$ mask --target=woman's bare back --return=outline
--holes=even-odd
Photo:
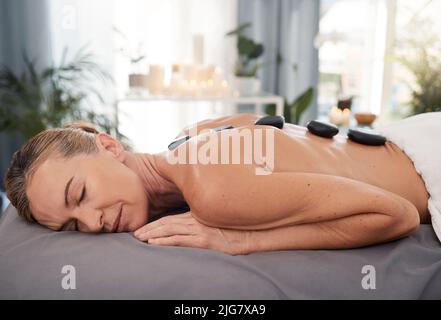
[[[343,136],[339,135],[331,139],[322,138],[309,133],[305,127],[287,124],[283,130],[289,138],[277,140],[279,154],[276,153],[276,170],[284,171],[309,172],[337,175],[371,184],[399,195],[413,203],[418,210],[422,223],[428,223],[431,219],[427,208],[428,194],[421,176],[417,173],[410,158],[393,143],[388,142],[383,146],[368,146],[355,143]]]
[[[286,123],[283,130],[275,129],[274,142],[274,165],[273,172],[288,172],[317,173],[343,177],[363,182],[378,187],[396,194],[411,202],[417,208],[422,223],[430,223],[430,216],[427,209],[428,194],[423,181],[415,169],[411,161],[402,150],[392,143],[388,142],[383,146],[367,146],[355,143],[342,136],[336,136],[332,139],[321,138],[312,134],[304,127]],[[165,153],[158,155],[158,164],[167,176],[178,185],[187,201],[190,203],[192,195],[190,191],[194,182],[186,178],[186,170],[194,175],[203,164],[194,164],[190,166],[173,166],[166,162]],[[198,123],[197,128],[198,133],[202,130],[230,124],[237,128],[254,130],[259,127],[252,124],[260,116],[252,114],[242,114],[237,116],[208,120]],[[183,130],[182,135],[192,133],[193,126]]]

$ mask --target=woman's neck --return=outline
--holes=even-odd
[[[166,178],[157,164],[157,157],[153,154],[143,154],[124,151],[126,153],[124,163],[131,169],[140,176],[146,192],[149,204],[148,215],[152,217],[164,211],[176,208],[185,204],[182,194],[175,184]]]

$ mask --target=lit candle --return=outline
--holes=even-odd
[[[341,122],[343,125],[348,126],[349,126],[350,122],[351,112],[348,108],[345,108],[342,113]]]
[[[328,115],[329,119],[330,122],[334,124],[338,125],[341,123],[342,119],[342,114],[341,110],[336,107],[333,107],[330,111]]]

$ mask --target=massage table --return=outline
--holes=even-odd
[[[441,247],[431,225],[422,225],[415,234],[399,240],[379,245],[349,250],[291,250],[263,252],[234,256],[211,250],[194,248],[153,246],[136,240],[131,233],[107,234],[91,234],[75,232],[54,232],[39,225],[27,223],[16,214],[15,208],[10,205],[2,216],[0,222],[0,299],[232,299],[441,299]],[[63,280],[68,274],[66,270],[75,270],[75,288],[63,286]]]

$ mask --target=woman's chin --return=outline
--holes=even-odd
[[[142,227],[148,223],[147,219],[147,215],[146,214],[145,219],[138,220],[134,223],[127,223],[126,227],[125,228],[124,232],[133,232],[137,230]]]
[[[146,224],[147,223],[142,223],[144,224],[131,224],[126,227],[123,231],[124,232],[130,232],[128,233],[134,232]]]
[[[126,205],[123,207],[121,221],[123,225],[120,232],[134,232],[148,223],[148,214],[146,210],[139,209],[139,206],[132,206]]]

